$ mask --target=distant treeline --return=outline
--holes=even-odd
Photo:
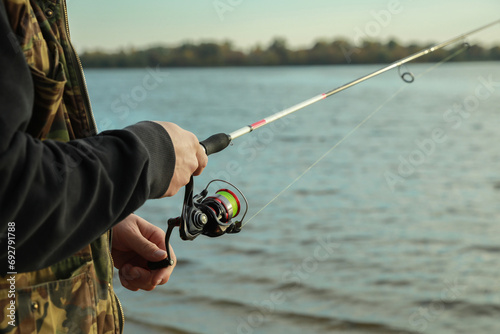
[[[403,46],[394,40],[384,43],[372,41],[366,41],[359,45],[355,45],[342,39],[331,42],[319,41],[311,48],[294,50],[288,48],[285,39],[276,38],[267,48],[257,46],[246,52],[238,51],[228,42],[220,43],[204,43],[194,44],[186,43],[177,47],[160,46],[141,50],[129,49],[114,53],[107,53],[99,51],[85,52],[80,56],[84,66],[97,68],[110,67],[124,68],[139,67],[201,67],[234,66],[265,66],[288,65],[319,65],[342,64],[372,64],[389,63],[405,57],[430,46],[413,44]],[[500,46],[485,48],[479,45],[472,45],[469,49],[454,57],[449,61],[485,61],[500,60]],[[442,49],[418,59],[421,62],[437,62],[463,48],[463,45],[459,44],[452,49]]]

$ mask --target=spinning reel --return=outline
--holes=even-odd
[[[217,179],[212,181],[198,194],[193,196],[194,181],[192,176],[190,182],[186,185],[182,213],[180,217],[169,219],[165,240],[167,254],[167,258],[158,262],[148,262],[149,269],[153,270],[167,267],[174,264],[170,253],[169,240],[172,232],[175,227],[179,227],[179,231],[181,239],[186,240],[193,240],[201,234],[211,237],[218,237],[227,233],[232,234],[241,232],[242,224],[248,210],[248,204],[247,200],[241,191],[234,185],[226,181]],[[226,189],[220,189],[213,195],[207,197],[209,186],[216,181],[226,183],[236,190],[244,201],[245,205],[245,211],[240,221],[233,221],[233,218],[239,215],[241,208],[241,203],[239,198],[232,190]]]

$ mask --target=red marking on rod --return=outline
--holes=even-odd
[[[257,122],[252,124],[251,126],[254,130],[255,129],[264,125],[264,123],[265,125],[267,121],[264,119],[262,120],[261,120]]]
[[[327,97],[326,93],[323,93],[322,96],[323,100],[324,99]]]

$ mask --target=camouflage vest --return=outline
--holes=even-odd
[[[123,312],[112,288],[113,266],[110,251],[110,233],[107,233],[77,253],[50,267],[38,271],[15,274],[15,316],[11,317],[10,307],[11,276],[0,277],[0,326],[0,333],[121,333],[123,325]],[[50,139],[63,141],[95,135],[96,130],[91,111],[80,62],[70,42],[65,0],[2,0],[5,5],[15,36],[9,36],[19,42],[31,71],[35,90],[35,100],[32,117],[29,123],[27,132],[40,140]],[[14,327],[11,318],[15,318]]]

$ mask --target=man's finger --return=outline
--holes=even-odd
[[[151,284],[153,274],[149,271],[139,267],[132,267],[127,275],[126,271],[119,271],[120,280],[123,286],[128,289],[133,291],[137,291],[139,289],[150,291],[154,289],[157,284]],[[139,275],[130,274],[134,272]]]
[[[198,176],[196,175],[200,175],[208,163],[208,158],[206,154],[205,150],[200,144],[199,148],[200,148],[197,153],[198,167],[194,172],[193,175]]]

